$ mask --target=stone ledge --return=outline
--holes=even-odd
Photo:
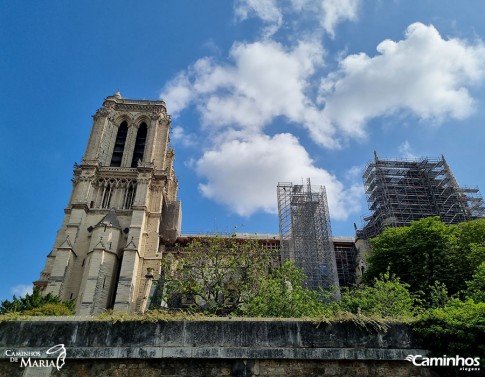
[[[133,347],[129,346],[113,347],[72,347],[65,347],[69,359],[158,359],[229,359],[233,360],[242,359],[279,360],[286,359],[309,360],[370,360],[403,361],[407,355],[425,355],[428,351],[421,349],[382,349],[368,348],[362,349],[340,348],[259,348],[237,347]],[[6,349],[25,352],[35,352],[42,348],[16,347],[0,347],[0,354],[4,357]],[[54,358],[54,356],[42,355],[42,358]]]

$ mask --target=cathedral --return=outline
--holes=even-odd
[[[66,300],[76,299],[76,315],[93,315],[110,308],[126,312],[143,311],[152,283],[154,270],[158,270],[162,253],[163,243],[174,242],[180,233],[181,221],[181,204],[177,199],[178,184],[173,165],[174,153],[169,144],[170,117],[163,101],[136,100],[124,99],[118,91],[115,95],[107,97],[102,106],[93,117],[92,129],[84,156],[80,164],[74,165],[73,189],[65,211],[64,219],[39,280],[33,283],[46,294],[51,293]]]

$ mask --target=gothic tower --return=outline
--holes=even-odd
[[[92,130],[82,162],[74,166],[73,190],[65,212],[64,221],[38,281],[33,283],[47,293],[51,293],[66,299],[76,299],[76,313],[84,315],[95,314],[109,308],[129,312],[143,310],[153,274],[158,268],[162,253],[160,240],[174,241],[179,234],[181,221],[181,206],[177,198],[178,182],[173,168],[174,152],[169,147],[169,136],[170,120],[163,101],[134,100],[124,99],[118,91],[114,96],[109,96],[94,116]]]

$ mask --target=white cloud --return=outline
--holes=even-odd
[[[208,148],[199,159],[192,160],[191,165],[204,182],[198,186],[203,195],[226,206],[239,215],[248,216],[258,211],[276,213],[275,187],[278,181],[291,181],[297,183],[309,176],[314,184],[326,185],[332,219],[345,219],[351,214],[359,211],[362,197],[362,185],[356,182],[356,167],[343,175],[346,186],[327,171],[317,167],[295,137],[289,134],[264,135],[264,128],[280,116],[290,124],[305,128],[314,142],[327,148],[339,148],[346,139],[365,139],[367,122],[375,117],[410,113],[430,123],[437,123],[449,117],[459,119],[466,117],[473,111],[473,101],[468,88],[483,81],[485,69],[485,48],[481,42],[471,43],[456,39],[444,40],[434,27],[416,23],[408,27],[404,39],[397,42],[386,40],[377,46],[378,55],[371,57],[363,53],[344,57],[341,61],[339,69],[319,81],[323,74],[325,52],[320,42],[315,40],[304,40],[290,48],[281,43],[267,39],[251,43],[234,43],[230,51],[230,61],[222,63],[208,57],[201,58],[165,86],[161,94],[174,115],[192,105],[199,113]],[[321,19],[331,35],[338,21],[355,18],[359,1],[326,1],[316,2],[329,18]],[[257,8],[256,2],[240,0],[239,18],[248,17],[251,12],[267,12],[264,20],[272,22],[278,19],[270,10],[277,2],[271,1],[265,2],[267,8]],[[294,10],[300,7],[307,11],[312,3],[308,0],[290,0]],[[402,144],[401,153],[409,157],[413,154],[409,144]],[[174,139],[181,141],[185,134],[183,129],[175,128]]]
[[[434,122],[439,122],[448,117],[459,119],[466,118],[473,110],[473,100],[468,91],[468,87],[483,80],[485,71],[485,47],[479,42],[473,45],[457,39],[444,40],[433,26],[416,23],[407,28],[405,39],[398,42],[386,40],[377,46],[378,56],[370,57],[363,53],[346,57],[341,63],[339,71],[330,75],[322,81],[321,98],[325,104],[324,114],[333,124],[350,137],[365,137],[364,126],[369,119],[383,115],[389,115],[403,110],[411,112],[420,118]]]
[[[237,0],[235,9],[236,18],[243,21],[251,17],[256,17],[262,20],[264,24],[263,35],[269,37],[276,33],[282,26],[285,19],[292,22],[286,22],[285,25],[291,26],[293,23],[300,31],[303,24],[307,23],[309,18],[316,20],[322,29],[332,37],[335,37],[335,28],[341,22],[349,20],[354,22],[358,17],[358,11],[360,0],[252,0]],[[313,29],[313,34],[317,31]]]
[[[184,129],[184,128],[180,126],[176,126],[171,128],[171,141],[173,141],[175,145],[176,144],[181,144],[184,146],[189,147],[196,146],[197,144],[197,139],[196,135],[192,134],[188,134]]]
[[[329,34],[333,36],[335,35],[335,28],[337,24],[343,20],[350,20],[355,21],[357,17],[358,8],[360,0],[323,0],[321,4],[324,16],[322,20],[322,25]]]
[[[236,18],[240,20],[246,20],[252,15],[253,15],[259,18],[265,23],[265,27],[263,30],[263,34],[266,38],[272,36],[281,26],[283,19],[282,11],[277,7],[277,0],[241,0],[237,1],[236,0],[235,11]]]
[[[33,285],[31,284],[21,284],[11,287],[10,290],[11,294],[16,296],[19,297],[23,297],[27,294],[31,294],[33,290]]]
[[[281,44],[270,40],[251,43],[235,43],[229,53],[233,64],[221,64],[209,58],[200,59],[186,71],[181,73],[164,88],[162,96],[166,101],[169,109],[176,113],[195,103],[207,131],[218,132],[229,127],[260,132],[277,117],[284,117],[289,122],[306,128],[316,143],[328,148],[340,148],[342,139],[350,138],[363,139],[367,136],[365,126],[370,119],[403,111],[409,112],[430,123],[437,123],[449,117],[461,120],[472,112],[474,103],[468,87],[483,80],[485,68],[485,48],[482,43],[469,44],[457,39],[444,40],[434,27],[416,23],[408,27],[405,38],[397,42],[386,40],[377,46],[378,55],[371,57],[363,53],[345,57],[341,62],[339,70],[322,79],[318,98],[312,98],[312,85],[324,65],[324,50],[318,41],[302,41],[292,49],[286,48]]]
[[[413,149],[408,141],[406,139],[398,148],[399,152],[402,157],[406,159],[417,159],[417,157],[413,150]]]
[[[167,84],[162,93],[169,109],[175,114],[191,104],[195,103],[205,126],[211,130],[232,127],[259,132],[277,117],[281,116],[292,122],[308,129],[315,142],[330,148],[338,147],[339,143],[334,134],[334,128],[322,115],[306,92],[311,88],[311,77],[323,64],[323,47],[316,41],[302,41],[292,49],[287,49],[279,43],[272,41],[262,41],[246,44],[237,42],[232,48],[230,54],[234,64],[230,65],[217,64],[210,58],[199,59],[194,65]]]
[[[336,177],[323,169],[316,167],[306,151],[294,136],[289,134],[279,134],[272,137],[259,134],[248,138],[228,140],[217,147],[204,153],[195,165],[196,173],[207,182],[198,186],[204,196],[225,205],[233,211],[242,216],[248,216],[258,211],[277,213],[276,186],[278,182],[293,182],[297,184],[310,177],[313,185],[325,185],[329,203],[331,218],[336,219],[345,219],[352,213],[360,212],[360,203],[359,199],[362,194],[361,187],[353,186],[347,189]]]
[[[355,165],[357,166],[353,166],[345,171],[344,177],[349,181],[353,182],[362,180],[362,175],[365,168],[365,166],[361,166]]]
[[[306,10],[311,12],[318,18],[321,25],[328,34],[333,37],[335,36],[335,29],[338,23],[348,20],[353,21],[357,20],[358,16],[358,9],[360,4],[360,0],[318,0],[320,1],[312,0],[291,0],[293,10],[298,11]]]
[[[192,101],[193,97],[187,75],[184,72],[180,73],[165,86],[162,93],[161,98],[165,99],[166,102],[171,113],[175,116],[181,111],[188,106],[188,104]]]

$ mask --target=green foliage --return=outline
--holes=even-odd
[[[165,289],[165,302],[175,303],[182,298],[192,298],[191,309],[208,313],[225,314],[236,311],[251,297],[258,292],[271,266],[271,253],[255,240],[247,240],[241,241],[234,238],[227,238],[215,237],[192,241],[184,250],[182,254],[169,254],[162,261],[162,273]]]
[[[409,317],[413,315],[413,306],[414,300],[409,291],[409,285],[401,282],[399,278],[386,272],[379,277],[381,278],[375,278],[372,286],[365,285],[361,285],[352,289],[348,289],[343,290],[340,305],[341,310],[348,311],[352,313],[362,313],[366,315],[379,315],[385,317]]]
[[[129,321],[156,322],[162,321],[164,322],[178,320],[188,320],[192,321],[199,320],[209,320],[215,318],[199,313],[190,313],[180,310],[156,309],[158,310],[149,310],[143,314],[139,313],[128,313],[115,310],[108,310],[98,315],[93,319],[100,321],[112,322],[113,323]]]
[[[467,288],[467,296],[474,300],[476,302],[481,302],[485,303],[485,262],[480,264],[480,265],[473,276],[472,280],[467,281],[468,290]]]
[[[443,308],[446,306],[450,299],[446,285],[435,280],[434,285],[429,287],[429,298],[427,303],[429,308]]]
[[[244,314],[250,316],[275,317],[284,317],[288,318],[325,316],[331,314],[331,308],[324,303],[325,295],[324,291],[316,291],[306,288],[302,284],[306,277],[302,269],[296,267],[293,262],[287,261],[272,272],[270,276],[262,282],[259,292],[251,298],[243,310]]]
[[[443,305],[436,302],[438,292],[442,300],[443,287],[440,288],[441,292],[436,291],[436,284],[443,284],[448,292],[452,295],[466,289],[466,281],[470,279],[480,263],[485,262],[485,220],[477,220],[455,225],[449,225],[442,223],[438,217],[431,217],[412,222],[410,226],[397,228],[388,228],[381,234],[371,240],[372,247],[368,261],[369,267],[365,277],[366,281],[370,282],[381,274],[388,270],[410,285],[411,292],[425,292],[426,306]]]
[[[38,307],[36,307],[22,312],[23,315],[32,316],[68,316],[74,314],[73,310],[64,304],[60,303],[55,304],[53,303],[48,303]]]
[[[67,312],[60,308],[61,306],[65,307],[69,314],[72,314],[74,309],[75,304],[74,300],[64,301],[60,298],[51,294],[42,295],[40,289],[35,288],[32,294],[26,294],[25,297],[18,298],[14,295],[12,301],[6,300],[0,304],[0,314],[13,313],[17,312],[20,313],[24,313],[32,310],[41,308],[48,304],[57,306],[55,310],[53,306],[44,308],[45,311],[58,312]],[[48,315],[57,315],[55,314],[45,314]],[[58,314],[61,315],[69,315],[67,314]],[[38,310],[35,312],[39,312],[42,310]]]
[[[481,302],[477,303],[472,300],[462,301],[453,298],[446,307],[428,310],[419,316],[417,321],[413,324],[413,329],[417,338],[425,348],[432,350],[435,355],[459,355],[463,357],[485,357],[485,303]]]

